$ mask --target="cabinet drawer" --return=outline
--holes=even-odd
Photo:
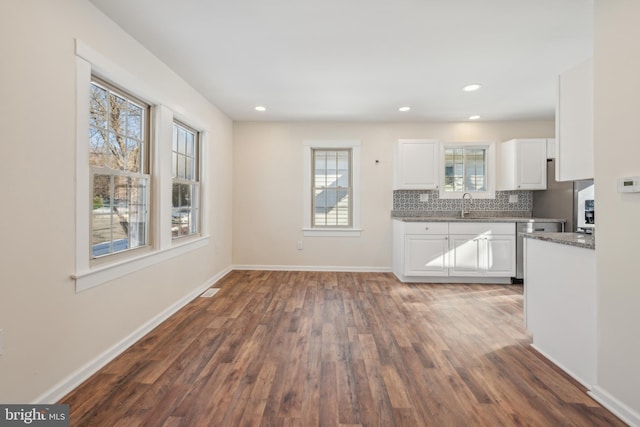
[[[404,222],[404,234],[416,235],[417,234],[432,234],[445,235],[449,234],[449,223],[445,222]]]
[[[499,235],[515,235],[515,223],[511,222],[499,223],[494,223],[486,222],[488,223],[460,222],[453,222],[449,224],[449,234],[467,234],[480,235],[484,234]]]

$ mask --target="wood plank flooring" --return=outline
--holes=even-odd
[[[212,298],[197,298],[60,401],[70,405],[71,426],[81,426],[481,426],[624,426],[618,419],[587,396],[582,388],[529,347],[530,339],[522,327],[522,285],[402,284],[391,274],[357,273],[233,271],[216,285],[222,289]]]

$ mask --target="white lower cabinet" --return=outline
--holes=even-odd
[[[448,276],[447,258],[449,247],[449,241],[448,236],[436,235],[407,235],[404,240],[405,248],[405,261],[404,274],[410,276]]]
[[[451,235],[450,240],[451,247],[450,258],[450,275],[457,276],[477,276],[510,277],[515,276],[515,236],[501,235]]]
[[[481,238],[474,235],[451,235],[451,242],[450,262],[451,270],[451,274],[457,276],[477,276],[482,274],[482,264],[481,259],[482,257]]]
[[[402,281],[465,281],[459,279],[474,278],[470,281],[493,281],[497,278],[509,279],[515,276],[515,223],[505,223],[439,222],[404,222],[400,220],[394,220],[393,271]]]
[[[489,276],[500,277],[514,277],[516,274],[516,239],[515,235],[510,236],[502,235],[486,236],[485,257],[485,274]]]

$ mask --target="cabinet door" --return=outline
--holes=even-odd
[[[558,100],[556,110],[556,181],[568,181],[594,178],[593,133],[593,63],[591,59],[563,73],[559,78],[558,89]]]
[[[430,140],[401,140],[397,142],[394,166],[394,189],[437,189],[439,184],[438,161],[440,153],[438,141]]]
[[[405,263],[404,274],[408,276],[448,276],[448,271],[447,266],[448,236],[430,235],[405,235]]]
[[[484,264],[483,268],[487,276],[502,277],[514,277],[516,273],[515,246],[515,236],[495,236],[490,236],[482,237],[484,244],[484,254],[483,258]]]
[[[482,275],[483,265],[481,261],[482,251],[482,238],[475,235],[450,235],[450,276],[478,276]]]
[[[518,141],[516,146],[517,156],[517,190],[531,190],[546,189],[547,185],[547,143],[546,139],[524,139]]]

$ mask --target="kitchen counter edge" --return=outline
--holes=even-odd
[[[548,222],[566,223],[566,220],[553,218],[541,218],[519,217],[503,217],[499,216],[481,217],[474,217],[472,216],[463,218],[450,216],[424,216],[420,215],[416,216],[405,216],[392,213],[392,219],[408,222],[495,222],[519,222],[523,223]]]
[[[537,232],[532,233],[520,233],[526,238],[540,240],[565,245],[595,250],[595,238],[591,235],[580,233],[559,233]]]

